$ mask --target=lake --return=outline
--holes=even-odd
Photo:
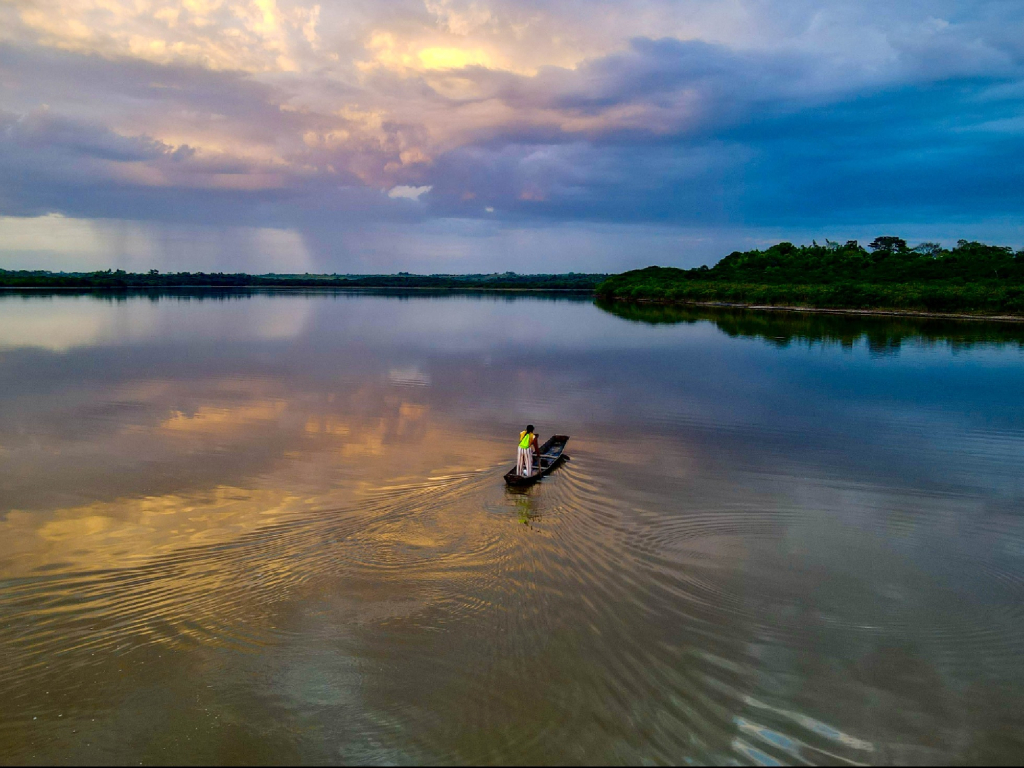
[[[250,292],[114,296],[5,294],[0,305],[0,763],[868,763],[1020,762],[1024,744],[1024,325],[595,305],[590,299],[543,296]],[[569,462],[527,492],[509,492],[502,480],[525,424],[570,435]]]

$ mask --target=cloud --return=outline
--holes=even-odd
[[[469,237],[454,221],[489,221],[522,231],[615,225],[639,238],[638,227],[704,228],[734,235],[774,228],[870,227],[875,222],[978,222],[1021,214],[1024,42],[1012,32],[1024,25],[1024,5],[930,0],[909,4],[800,1],[673,3],[661,0],[523,2],[472,0],[398,0],[387,7],[357,2],[316,5],[290,0],[160,2],[147,6],[113,0],[100,6],[84,0],[15,0],[0,10],[0,215],[118,220],[170,227],[261,227],[299,234],[325,266],[367,265],[382,232],[398,227],[420,233],[435,223],[450,238]]]
[[[402,198],[417,201],[424,194],[432,190],[432,186],[428,185],[424,186],[416,187],[404,185],[394,186],[387,194],[391,198]]]
[[[299,66],[296,60],[316,45],[320,7],[272,0],[238,0],[229,4],[217,0],[161,1],[151,4],[112,0],[99,4],[86,0],[34,0],[30,2],[15,2],[17,24],[26,36],[42,45],[67,50],[146,60],[161,64],[176,63],[196,64],[210,69],[258,72],[274,70],[295,71]]]

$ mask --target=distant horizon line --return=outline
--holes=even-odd
[[[287,278],[319,278],[336,279],[378,277],[429,277],[448,278],[513,277],[607,276],[616,273],[606,272],[578,272],[580,271],[522,273],[507,271],[503,272],[451,273],[418,273],[405,271],[380,273],[273,272],[259,273],[221,271],[192,271],[188,270],[164,271],[153,269],[145,271],[130,271],[112,268],[80,271],[33,269],[20,268],[14,269],[0,267],[0,274],[13,274],[48,275],[75,277],[99,275],[167,276],[176,275],[212,275]]]

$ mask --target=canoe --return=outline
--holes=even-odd
[[[541,446],[539,460],[535,456],[532,475],[524,477],[516,473],[515,467],[504,475],[505,483],[511,487],[523,487],[532,485],[551,472],[562,463],[570,458],[563,451],[570,436],[564,435],[554,435]]]

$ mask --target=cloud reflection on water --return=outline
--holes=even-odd
[[[1013,755],[1013,738],[982,731],[958,704],[962,689],[984,695],[999,674],[1005,687],[986,716],[1005,720],[1024,688],[1015,675],[1024,533],[1017,515],[1024,416],[1011,396],[1024,383],[1013,333],[948,345],[924,326],[900,326],[898,354],[873,355],[866,322],[711,313],[687,314],[680,325],[627,322],[584,301],[319,295],[201,299],[2,298],[0,310],[39,328],[0,352],[0,576],[9,586],[0,600],[7,670],[1,700],[12,702],[0,739],[11,756],[35,754],[36,726],[51,736],[50,757],[122,757],[111,733],[156,734],[141,757],[246,758],[253,742],[274,756],[329,762],[338,756],[467,762],[504,759],[721,759],[743,755],[743,743],[782,760],[796,744],[803,755],[863,759],[868,744],[882,760],[948,753]],[[527,495],[506,494],[499,477],[511,462],[513,441],[525,422],[572,434],[570,463]],[[105,329],[45,345],[54,315],[64,324]],[[57,691],[69,716],[57,723],[47,690]],[[69,740],[78,728],[105,752]]]

